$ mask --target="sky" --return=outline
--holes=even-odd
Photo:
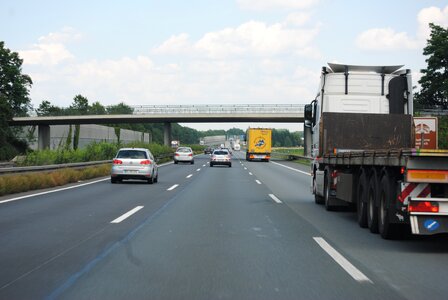
[[[429,36],[428,24],[432,22],[448,28],[448,0],[397,0],[391,1],[327,0],[178,0],[114,1],[2,0],[0,4],[0,38],[10,50],[18,52],[23,61],[22,72],[31,76],[33,83],[30,94],[35,109],[45,99],[54,105],[68,107],[78,93],[88,98],[90,104],[97,101],[106,106],[123,102],[129,105],[173,104],[178,105],[205,104],[306,104],[316,97],[321,67],[330,62],[359,65],[403,65],[412,71],[415,85],[421,76],[420,70],[426,67],[423,49]],[[301,124],[182,124],[199,130],[241,128],[264,126],[301,130]]]

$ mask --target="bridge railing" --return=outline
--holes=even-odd
[[[262,104],[258,105],[246,104],[230,104],[228,105],[146,105],[130,106],[134,109],[134,114],[177,114],[175,113],[184,114],[200,114],[204,113],[211,114],[215,113],[218,114],[233,114],[256,113],[303,113],[304,109],[304,104]]]

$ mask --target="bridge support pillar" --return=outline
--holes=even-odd
[[[165,123],[164,124],[164,145],[169,146],[171,146],[171,123],[167,122]]]
[[[312,140],[311,127],[305,127],[304,125],[304,155],[307,156],[311,156],[311,150]]]
[[[41,150],[47,149],[50,148],[50,126],[48,125],[38,125],[38,149]]]

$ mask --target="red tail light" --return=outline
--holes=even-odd
[[[188,156],[192,157],[194,155],[190,154]]]
[[[118,159],[114,159],[113,162],[113,164],[117,165],[118,164],[122,164],[122,161]]]
[[[150,165],[151,163],[151,161],[149,160],[144,160],[140,162],[140,164],[145,165]]]
[[[439,211],[439,206],[437,202],[425,201],[411,201],[409,205],[409,212],[429,212],[438,213]]]
[[[175,156],[180,156],[180,154],[179,153],[175,153]]]

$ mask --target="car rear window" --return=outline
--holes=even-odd
[[[216,155],[228,155],[229,153],[228,151],[220,150],[216,151],[215,150],[213,154]]]
[[[146,153],[145,151],[133,150],[120,150],[116,158],[138,159],[146,159],[148,158]]]
[[[179,148],[178,147],[177,152],[181,152],[186,153],[187,152],[191,152],[191,149],[189,148]]]

